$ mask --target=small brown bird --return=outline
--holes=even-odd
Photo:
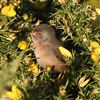
[[[44,69],[45,69],[49,66],[51,66],[53,71],[58,72],[63,72],[67,69],[66,68],[63,61],[62,62],[61,58],[62,60],[61,55],[58,49],[58,48],[61,44],[56,38],[55,34],[55,30],[50,26],[46,24],[41,24],[37,26],[36,26],[30,34],[35,48],[34,51],[35,55],[37,59],[37,63]]]

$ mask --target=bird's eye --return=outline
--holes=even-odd
[[[32,36],[31,34],[32,38],[36,38],[36,37],[33,33]]]
[[[39,38],[43,38],[43,35],[39,32],[38,31],[37,35]]]

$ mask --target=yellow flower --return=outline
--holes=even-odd
[[[30,71],[36,74],[40,71],[39,70],[37,64],[31,64],[28,69],[28,71]]]
[[[96,48],[95,47],[94,52],[95,54],[100,55],[100,46]]]
[[[79,83],[78,83],[80,87],[83,87],[87,85],[90,80],[91,79],[87,79],[86,81],[87,76],[85,74],[84,76],[80,78]]]
[[[91,41],[90,44],[91,47],[94,48],[98,47],[99,46],[98,42],[94,41]]]
[[[12,90],[7,92],[6,92],[9,97],[13,100],[20,100],[22,96],[21,92],[20,91],[16,86],[17,85],[13,85],[12,88]]]
[[[61,46],[59,48],[60,53],[65,57],[73,58],[72,57],[72,55],[70,51]]]
[[[27,20],[28,19],[28,15],[26,14],[25,14],[22,16],[24,20]]]
[[[100,15],[100,9],[98,8],[95,9],[98,15]]]
[[[20,41],[18,44],[18,48],[22,49],[20,50],[25,50],[27,47],[27,42],[25,41]]]
[[[100,60],[100,56],[98,55],[94,52],[92,52],[91,57],[92,58],[94,62],[98,62]]]
[[[16,15],[16,11],[14,10],[14,6],[11,4],[8,5],[3,7],[1,11],[2,14],[7,16],[10,17],[14,17]]]

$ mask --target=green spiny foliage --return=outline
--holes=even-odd
[[[0,8],[1,12],[0,13],[0,81],[1,79],[0,88],[0,92],[3,91],[0,95],[0,99],[6,98],[6,100],[10,100],[9,99],[6,94],[7,91],[11,91],[11,86],[15,84],[19,89],[23,95],[21,99],[24,100],[37,100],[35,99],[42,100],[95,100],[99,100],[100,98],[100,56],[98,61],[96,63],[91,57],[93,50],[90,44],[91,41],[96,41],[100,46],[100,15],[97,14],[92,6],[87,4],[83,2],[80,2],[77,0],[75,0],[79,2],[76,2],[73,0],[67,0],[65,4],[61,4],[58,0],[50,0],[43,2],[42,3],[37,0],[28,0],[30,1],[24,0],[8,0],[10,1],[5,0],[1,0],[1,3],[2,7]],[[55,27],[56,31],[56,35],[58,39],[62,42],[63,46],[72,52],[73,58],[71,59],[67,59],[65,63],[66,64],[68,65],[68,71],[67,75],[65,74],[58,74],[46,71],[46,72],[42,71],[40,67],[38,65],[38,69],[39,71],[36,75],[33,70],[29,71],[29,66],[32,64],[36,64],[36,59],[34,53],[34,49],[33,51],[31,45],[31,40],[29,34],[32,29],[36,25],[38,20],[42,22],[43,23],[47,23]],[[7,16],[8,12],[6,12],[6,16],[2,14],[2,8],[10,4],[11,4],[13,5],[16,12],[16,16],[11,17]],[[28,45],[26,50],[21,50],[18,46],[18,44],[22,41],[26,41]],[[28,18],[25,19],[22,15],[27,14]],[[82,80],[83,82],[80,82],[81,78]],[[84,81],[82,78],[85,77]],[[87,83],[84,82],[88,81]]]

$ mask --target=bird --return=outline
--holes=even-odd
[[[37,62],[39,65],[40,66],[44,69],[47,69],[48,66],[51,66],[52,71],[60,73],[62,73],[66,71],[66,67],[63,60],[62,59],[61,53],[60,52],[58,48],[61,44],[59,40],[58,41],[55,34],[55,30],[50,25],[46,24],[40,24],[34,28],[33,29],[30,33],[31,39],[33,43],[34,51],[34,53],[37,59]]]

